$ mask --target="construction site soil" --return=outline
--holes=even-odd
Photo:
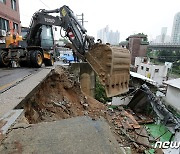
[[[100,116],[105,116],[106,106],[93,98],[89,96],[87,96],[82,92],[80,88],[80,84],[75,81],[68,71],[61,67],[56,67],[51,73],[45,81],[41,83],[40,87],[38,89],[34,94],[26,103],[24,109],[25,107],[25,116],[28,120],[29,123],[35,123],[42,122],[46,121],[46,122],[69,118],[79,116],[87,115],[93,118],[97,118]]]

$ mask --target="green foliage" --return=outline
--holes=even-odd
[[[170,62],[174,62],[179,60],[180,56],[180,51],[174,51],[162,50],[158,52],[158,60],[162,62],[168,62],[166,61]]]
[[[164,64],[164,62],[171,62],[173,63],[172,72],[174,74],[180,76],[180,51],[170,51],[166,50],[154,51],[148,50],[147,53],[147,57],[152,57],[155,59],[151,60],[154,64]]]
[[[173,64],[172,72],[175,74],[178,74],[180,77],[180,61],[178,61],[174,63]]]
[[[95,99],[103,103],[105,103],[113,100],[111,99],[113,98],[108,98],[106,95],[105,90],[102,84],[100,83],[98,79],[96,80],[95,95]]]
[[[148,48],[146,53],[147,57],[154,57],[154,53],[156,52],[153,52],[149,49]]]
[[[161,50],[163,51],[159,51],[158,54],[158,61],[163,62],[168,62],[166,61],[171,62],[173,62],[173,66],[172,71],[174,74],[180,74],[180,60],[179,62],[180,55],[180,51],[171,51]]]

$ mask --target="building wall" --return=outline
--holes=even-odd
[[[166,96],[166,102],[172,106],[173,108],[174,106],[174,109],[179,111],[180,113],[180,99],[179,101],[180,97],[180,89],[173,87],[169,85],[168,86]]]
[[[159,84],[162,84],[162,82],[167,80],[167,77],[168,67],[164,65],[163,66],[161,65],[155,65],[142,63],[138,66],[137,73],[138,73],[151,79],[155,81]]]
[[[18,24],[18,32],[20,32],[20,21],[19,6],[19,0],[16,0],[16,10],[13,10],[11,6],[11,0],[6,0],[6,3],[5,4],[1,2],[0,3],[0,17],[9,21],[9,27],[12,32],[13,30],[13,22],[17,24]]]
[[[129,49],[131,53],[131,64],[133,64],[134,66],[135,61],[135,57],[145,57],[146,55],[147,49],[147,45],[141,45],[142,38],[130,38],[129,41]]]
[[[150,63],[150,59],[147,57],[135,57],[135,65],[133,66],[137,67],[142,63]]]

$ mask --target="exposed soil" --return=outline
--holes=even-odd
[[[28,120],[29,123],[36,123],[44,121],[53,121],[61,119],[71,118],[71,117],[87,115],[93,118],[95,118],[101,116],[105,116],[105,112],[106,108],[103,104],[97,101],[89,96],[85,96],[82,92],[80,88],[80,84],[71,79],[70,74],[65,69],[61,67],[58,67],[54,70],[53,70],[46,80],[43,82],[35,93],[34,96],[27,100],[25,107],[25,116]]]
[[[101,116],[105,118],[109,124],[112,131],[119,144],[125,147],[131,147],[132,153],[142,153],[148,146],[143,144],[143,138],[141,142],[136,142],[133,137],[137,134],[134,127],[130,129],[126,126],[129,126],[128,120],[128,114],[124,110],[122,107],[117,110],[110,110],[103,104],[91,97],[86,95],[81,91],[80,84],[74,80],[72,74],[70,74],[64,68],[60,67],[56,67],[47,78],[44,82],[42,82],[40,86],[33,96],[26,102],[25,109],[25,116],[28,121],[28,123],[33,124],[41,122],[45,122],[56,121],[61,119],[65,119],[73,117],[87,115],[91,117],[95,120]],[[133,123],[132,126],[136,126],[136,122],[135,125]],[[121,114],[126,113],[126,115]],[[137,128],[140,129],[142,128]]]

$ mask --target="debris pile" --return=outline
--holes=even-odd
[[[108,115],[110,115],[111,119],[112,127],[114,134],[116,134],[117,141],[122,145],[126,147],[131,147],[132,151],[135,153],[140,153],[147,149],[152,148],[149,141],[149,136],[144,126],[145,124],[154,122],[153,119],[152,120],[150,116],[148,116],[141,114],[137,114],[135,113],[130,109],[126,107],[126,109],[121,106],[120,106],[113,109],[110,108],[108,111]]]
[[[36,123],[44,121],[48,122],[63,119],[79,116],[87,115],[93,118],[99,117],[100,116],[104,116],[105,114],[104,112],[106,107],[101,103],[90,97],[83,94],[80,88],[80,84],[73,80],[72,81],[72,77],[64,68],[60,67],[56,67],[47,78],[40,86],[33,96],[25,103],[25,116],[28,120],[29,123]]]

